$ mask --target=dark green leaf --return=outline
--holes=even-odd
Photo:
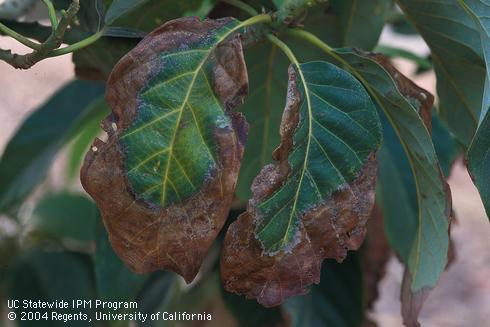
[[[467,157],[470,172],[479,191],[485,207],[487,215],[490,219],[490,19],[489,15],[490,11],[490,2],[487,0],[459,0],[459,2],[473,19],[479,32],[486,66],[486,77],[479,123],[477,131],[475,136],[468,151]]]
[[[449,176],[450,174],[453,163],[462,152],[462,148],[450,133],[448,129],[442,121],[437,115],[438,114],[432,113],[432,141],[434,145],[435,150],[438,157],[441,168],[445,176]]]
[[[351,327],[362,326],[364,319],[363,290],[362,272],[360,262],[360,255],[357,252],[349,254],[342,264],[338,263],[333,260],[327,260],[323,263],[321,273],[321,280],[320,284],[311,286],[309,293],[307,295],[294,297],[286,301],[284,305],[285,311],[291,316],[291,326],[296,327],[333,326],[336,327]]]
[[[106,80],[117,62],[138,43],[139,39],[135,38],[103,37],[92,45],[75,52],[73,55],[72,59],[75,65],[75,72],[78,77],[91,80]]]
[[[374,106],[362,87],[349,75],[330,64],[323,62],[314,62],[301,65],[297,73],[305,78],[298,81],[302,100],[298,129],[294,131],[294,145],[288,158],[291,168],[291,175],[282,187],[256,205],[264,219],[255,232],[268,255],[287,248],[293,243],[299,225],[298,221],[305,211],[328,198],[342,185],[348,184],[356,178],[369,156],[376,151],[381,141],[379,121]]]
[[[161,272],[156,272],[149,276],[145,283],[139,292],[137,298],[139,309],[143,312],[150,314],[157,312],[169,311],[170,307],[176,303],[181,292],[180,280],[178,276],[173,273],[160,271]],[[148,326],[157,326],[157,322],[156,323],[148,324]]]
[[[148,34],[137,29],[122,27],[110,26],[104,29],[104,36],[111,37],[132,38],[140,39],[146,36]]]
[[[155,0],[114,0],[107,13],[106,20],[106,24],[135,28],[144,31],[149,32],[167,21],[184,16],[198,16],[203,18],[208,14],[212,7],[213,0],[188,0],[184,1],[176,0],[167,1]]]
[[[264,166],[271,162],[271,154],[280,142],[279,129],[282,113],[278,108],[284,107],[285,101],[284,95],[287,89],[287,69],[289,62],[282,52],[269,42],[263,41],[247,50],[245,58],[247,63],[250,87],[250,93],[245,102],[239,109],[246,117],[249,126],[249,135],[245,150],[236,193],[239,198],[244,201],[250,198],[251,193],[250,188],[253,180]]]
[[[58,150],[72,137],[79,131],[79,126],[83,126],[84,122],[97,114],[97,108],[91,105],[104,91],[104,86],[100,84],[81,81],[74,81],[64,87],[47,102],[25,120],[8,144],[0,162],[0,211],[5,212],[12,209],[23,201],[44,177]]]
[[[107,11],[105,18],[105,23],[110,26],[115,20],[134,9],[150,1],[151,0],[113,0],[110,6]]]
[[[308,285],[319,282],[321,261],[325,258],[344,259],[348,249],[357,249],[363,240],[365,225],[374,204],[375,166],[375,154],[381,141],[381,128],[375,107],[361,84],[348,73],[327,62],[312,62],[300,65],[296,70],[291,67],[290,71],[286,105],[281,124],[281,144],[273,153],[276,164],[265,166],[256,178],[252,186],[252,197],[245,212],[228,228],[221,263],[221,272],[226,289],[253,298],[265,306],[274,306],[291,296],[303,293]]]
[[[338,17],[339,27],[338,31],[340,40],[338,46],[358,47],[368,50],[372,49],[376,45],[381,33],[388,15],[390,13],[393,1],[391,0],[330,0],[331,11]]]
[[[414,53],[403,49],[385,46],[376,46],[374,52],[380,53],[384,55],[389,58],[403,58],[409,60],[413,62],[417,65],[417,69],[425,71],[432,69],[433,65],[431,61],[425,58],[421,57]]]
[[[458,2],[453,0],[431,0],[425,1],[403,0],[396,0],[408,18],[415,26],[430,48],[437,78],[437,91],[440,101],[440,115],[447,123],[450,129],[465,146],[469,145],[477,127],[483,94],[485,74],[485,67],[479,34],[472,19]]]
[[[250,126],[249,135],[246,146],[236,194],[243,202],[251,197],[250,187],[253,180],[264,166],[272,161],[271,153],[279,144],[279,128],[282,112],[276,108],[283,108],[285,103],[284,95],[287,90],[287,70],[289,63],[287,57],[272,44],[266,40],[246,49],[246,58],[250,81],[250,93],[245,102],[239,109],[245,115]],[[329,44],[339,44],[338,30],[338,17],[325,5],[319,5],[310,10],[304,23],[305,29],[316,34]],[[312,61],[324,57],[323,53],[316,48],[292,38],[281,35],[301,62]]]
[[[30,222],[34,230],[36,236],[46,237],[60,239],[72,239],[81,242],[95,241],[94,233],[95,223],[98,216],[98,211],[94,203],[85,196],[67,193],[50,194],[42,198],[34,209]]]
[[[98,219],[94,229],[96,234],[96,249],[94,262],[96,283],[97,287],[97,294],[100,299],[109,301],[113,300],[126,301],[133,301],[147,278],[147,276],[134,273],[128,270],[124,264],[113,251],[109,241],[101,219]]]
[[[226,306],[237,321],[239,326],[247,327],[250,326],[261,327],[276,326],[280,326],[284,324],[284,320],[280,308],[265,308],[253,300],[246,299],[241,296],[225,291],[223,287],[221,287],[222,296]]]
[[[95,300],[93,275],[91,273],[90,261],[88,256],[66,252],[32,251],[22,256],[12,272],[12,283],[8,298],[23,300],[59,301],[64,300],[68,301],[77,300]],[[50,319],[37,321],[18,319],[19,326],[31,327],[36,326],[56,327],[66,326],[66,323],[62,321],[51,321],[51,312],[74,314],[80,312],[80,309],[76,309],[71,306],[67,309],[60,310],[54,309],[42,309],[42,313],[47,313]],[[89,321],[77,320],[70,321],[70,326],[79,327],[86,327]],[[17,316],[20,317],[20,311],[33,312],[40,311],[35,309],[17,309]],[[82,310],[86,314],[90,316],[90,310]]]
[[[101,98],[94,104],[96,113],[91,119],[86,121],[80,128],[81,131],[69,147],[67,170],[68,177],[72,178],[79,175],[79,170],[83,158],[94,138],[102,132],[100,125],[100,121],[109,114],[110,110],[104,98]]]
[[[392,247],[399,252],[403,260],[407,265],[413,277],[412,290],[417,291],[424,287],[434,287],[447,262],[449,217],[451,210],[451,203],[446,184],[439,165],[437,156],[432,143],[430,135],[418,113],[431,109],[433,99],[431,95],[416,86],[392,67],[387,60],[379,55],[371,55],[345,49],[336,51],[343,61],[356,75],[362,82],[378,105],[382,109],[396,133],[408,158],[416,188],[416,198],[418,210],[416,217],[400,219],[400,212],[406,212],[398,208],[391,216],[383,210],[390,242]],[[405,193],[405,189],[382,185],[383,191],[392,195],[397,191]],[[417,228],[406,230],[398,229],[399,224],[408,224]]]

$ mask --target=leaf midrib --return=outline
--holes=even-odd
[[[165,206],[165,200],[166,196],[168,175],[170,170],[171,160],[173,156],[174,158],[173,151],[174,145],[179,126],[183,115],[184,109],[186,106],[198,75],[214,49],[231,34],[242,27],[243,23],[240,23],[234,27],[224,33],[207,51],[207,54],[203,58],[197,67],[194,71],[192,71],[193,76],[188,88],[186,95],[179,110],[179,114],[176,121],[171,141],[168,148],[169,149],[169,153],[167,157],[167,161],[164,175],[162,179],[162,189],[161,204]],[[204,76],[205,74],[204,70],[203,72]]]

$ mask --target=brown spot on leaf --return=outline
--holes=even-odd
[[[130,269],[141,274],[160,269],[172,270],[184,277],[187,282],[191,282],[198,272],[203,259],[224,223],[228,214],[235,188],[248,127],[244,117],[238,113],[227,112],[232,121],[232,126],[214,126],[214,138],[217,148],[217,164],[199,191],[181,203],[162,208],[136,197],[127,178],[124,161],[124,153],[119,142],[119,136],[135,119],[138,108],[137,97],[140,91],[162,67],[159,57],[162,52],[174,50],[198,41],[213,30],[226,24],[230,19],[201,21],[193,16],[168,22],[151,33],[117,64],[108,80],[107,100],[113,111],[103,122],[102,126],[109,136],[107,143],[96,138],[92,146],[98,149],[87,153],[81,172],[82,185],[99,206],[113,249]],[[237,35],[222,43],[210,57],[213,67],[213,89],[227,111],[242,102],[248,88],[248,79],[240,41]]]
[[[252,189],[252,199],[248,202],[247,210],[229,228],[225,237],[223,253],[221,259],[221,276],[226,290],[244,295],[248,298],[256,298],[258,302],[267,307],[279,305],[288,297],[307,293],[309,285],[320,282],[320,271],[322,261],[327,258],[333,258],[340,262],[345,258],[348,250],[357,250],[364,239],[367,221],[370,216],[374,201],[377,164],[375,154],[370,155],[355,180],[348,185],[343,185],[328,199],[312,208],[302,215],[294,244],[272,255],[264,253],[262,246],[255,234],[256,227],[260,220],[255,207],[263,200],[272,194],[289,178],[290,171],[288,156],[293,147],[293,135],[299,121],[299,113],[301,98],[296,81],[295,71],[290,69],[290,74],[287,101],[280,126],[281,144],[274,152],[273,157],[277,163],[265,166],[253,182]]]

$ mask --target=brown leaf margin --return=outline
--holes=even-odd
[[[375,53],[369,53],[356,49],[359,54],[366,56],[374,60],[378,63],[388,72],[395,82],[399,91],[417,110],[430,134],[432,134],[431,113],[434,101],[434,96],[426,90],[420,87],[394,67],[390,61],[384,55]],[[423,305],[430,294],[431,288],[425,287],[416,292],[412,292],[411,287],[412,279],[407,265],[405,266],[400,295],[401,309],[404,325],[411,327],[419,327],[418,318],[422,309]],[[446,198],[446,205],[445,212],[449,223],[448,232],[449,237],[448,260],[448,265],[451,263],[455,255],[450,236],[451,224],[454,218],[454,214],[452,210],[452,200],[451,191],[441,168],[439,168],[440,179],[444,182],[444,190]]]
[[[287,100],[280,127],[281,145],[272,153],[276,163],[265,166],[254,180],[252,187],[252,198],[248,204],[246,212],[239,216],[235,222],[231,224],[226,234],[221,259],[221,276],[226,290],[244,295],[248,298],[256,298],[258,302],[266,307],[277,306],[291,296],[307,294],[309,285],[320,282],[321,262],[327,258],[334,258],[340,262],[345,258],[348,250],[357,250],[363,242],[366,232],[366,225],[374,205],[377,165],[375,153],[369,156],[356,179],[348,185],[344,185],[326,201],[303,214],[296,241],[292,248],[280,251],[273,255],[264,254],[260,241],[255,237],[255,229],[260,221],[255,210],[257,204],[273,193],[280,187],[290,174],[288,156],[293,147],[293,136],[299,122],[299,113],[302,100],[297,84],[296,71],[290,66]]]
[[[228,24],[232,18],[202,21],[196,17],[186,17],[167,22],[144,38],[137,46],[120,60],[109,77],[106,98],[113,111],[102,123],[102,128],[108,135],[107,142],[95,139],[81,169],[81,181],[84,188],[92,197],[98,205],[114,251],[133,272],[146,273],[161,269],[171,270],[181,275],[189,283],[194,279],[209,248],[224,224],[229,211],[236,184],[249,126],[241,114],[228,111],[241,103],[248,90],[248,78],[239,35],[230,38],[221,43],[210,57],[213,65],[213,89],[223,104],[232,121],[232,126],[215,127],[214,136],[218,151],[217,166],[212,171],[200,191],[181,203],[162,208],[146,202],[135,195],[125,173],[124,152],[118,140],[123,131],[132,123],[138,112],[138,93],[158,71],[165,68],[159,56],[162,52],[176,50],[183,46],[197,42],[216,29]]]

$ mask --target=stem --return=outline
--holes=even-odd
[[[269,23],[272,21],[272,17],[268,14],[261,14],[252,17],[246,20],[239,24],[239,27],[244,27],[253,25],[261,23]]]
[[[290,48],[282,41],[275,36],[271,34],[268,34],[267,37],[271,43],[275,45],[284,52],[291,62],[300,70],[300,66],[299,62]],[[301,71],[300,74],[302,75]]]
[[[39,50],[41,46],[40,44],[32,41],[26,38],[8,27],[1,23],[0,24],[0,31],[6,35],[11,37],[13,38],[22,44],[30,48],[37,50]]]
[[[341,57],[327,44],[313,34],[304,30],[296,28],[292,28],[287,30],[287,34],[307,41],[325,52],[329,55],[337,60],[343,64],[351,68],[350,64]]]
[[[249,14],[252,16],[258,15],[258,13],[253,7],[248,4],[243,2],[240,0],[222,0],[222,2],[229,4],[236,7]]]
[[[47,7],[49,16],[51,23],[52,30],[54,31],[56,30],[58,26],[58,22],[55,9],[53,4],[51,0],[43,0],[43,1]]]
[[[88,46],[92,44],[101,38],[104,34],[104,29],[87,38],[71,45],[60,49],[56,49],[52,51],[49,53],[49,57],[53,57],[62,55],[77,51]]]

